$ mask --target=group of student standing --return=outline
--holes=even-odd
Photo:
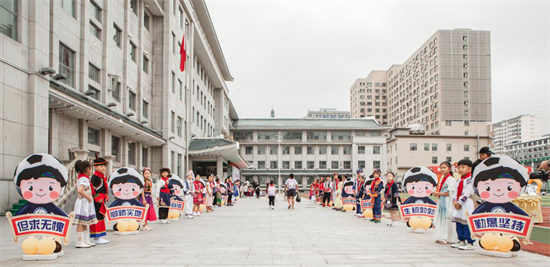
[[[433,222],[435,242],[439,244],[449,244],[454,248],[462,250],[473,250],[473,240],[469,229],[465,211],[472,214],[479,198],[473,187],[472,172],[476,165],[494,153],[487,147],[480,149],[480,159],[474,163],[467,159],[460,160],[456,166],[457,175],[452,172],[453,166],[448,162],[442,162],[439,167],[441,175],[436,189],[432,195],[438,198],[436,214]],[[380,223],[383,208],[389,210],[391,221],[387,226],[397,226],[400,216],[398,203],[402,203],[399,188],[395,182],[395,173],[387,172],[385,182],[380,178],[381,170],[375,170],[366,180],[363,174],[363,169],[358,169],[357,177],[354,181],[347,175],[340,175],[335,172],[332,177],[321,177],[320,180],[315,179],[310,188],[310,198],[314,199],[324,207],[331,207],[335,210],[344,212],[342,198],[353,196],[357,199],[355,210],[358,218],[364,218],[361,209],[361,200],[369,200],[373,213],[372,222]]]
[[[392,172],[386,173],[386,187],[381,177],[381,170],[375,169],[369,177],[365,177],[363,173],[365,169],[361,168],[356,171],[357,176],[356,179],[352,179],[351,175],[341,175],[335,172],[332,177],[322,177],[313,181],[310,187],[310,198],[314,199],[324,207],[331,207],[336,211],[340,211],[345,212],[343,200],[354,199],[355,213],[358,218],[364,218],[362,211],[361,203],[367,201],[373,212],[373,217],[370,221],[376,223],[381,223],[382,212],[383,206],[390,211],[392,220],[387,226],[396,226],[399,219],[398,208],[397,202],[400,201],[398,188],[394,181],[395,176]]]
[[[171,200],[177,200],[184,201],[184,216],[190,219],[201,215],[201,205],[205,205],[207,213],[214,211],[214,206],[221,207],[222,205],[233,206],[234,201],[233,197],[239,197],[240,181],[233,183],[231,177],[227,177],[223,183],[211,174],[205,182],[199,175],[195,175],[191,170],[187,173],[185,181],[170,172],[170,168],[160,168],[160,176],[156,186],[157,190],[153,190],[152,172],[150,168],[144,167],[141,173],[145,180],[141,194],[136,194],[135,200],[139,201],[144,206],[149,205],[144,221],[142,230],[153,230],[149,222],[158,220],[163,224],[169,223],[168,217]],[[77,248],[89,248],[99,244],[109,244],[109,240],[105,239],[106,233],[105,215],[107,210],[106,204],[109,200],[109,190],[107,168],[108,163],[105,159],[97,157],[92,164],[87,161],[80,160],[75,163],[75,169],[78,173],[77,188],[78,195],[74,209],[75,217],[74,222],[77,226]],[[155,209],[155,193],[158,206],[158,219]],[[226,197],[227,201],[221,201]]]

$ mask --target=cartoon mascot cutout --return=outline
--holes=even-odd
[[[434,191],[437,185],[437,177],[435,173],[426,167],[413,167],[406,172],[403,179],[403,184],[406,189],[406,192],[411,196],[398,206],[403,219],[408,219],[407,225],[413,229],[413,232],[422,233],[427,229],[433,227],[433,219],[437,208],[436,203],[431,199],[429,197]]]
[[[184,182],[180,177],[172,173],[167,183],[172,187],[171,193],[172,191],[172,196],[170,200],[170,207],[168,215],[168,220],[179,220],[180,216],[181,216],[180,211],[183,211],[185,206],[184,201],[180,196],[182,195]]]
[[[476,167],[473,178],[474,182],[473,186],[478,190],[480,196],[484,201],[480,206],[476,208],[468,218],[468,224],[473,235],[483,235],[480,240],[480,246],[485,249],[481,254],[502,257],[509,257],[517,255],[513,252],[519,251],[521,247],[518,237],[526,239],[529,239],[534,221],[533,218],[513,203],[511,201],[519,197],[523,189],[527,184],[529,180],[527,169],[521,164],[514,159],[507,156],[498,155],[486,159]]]
[[[137,197],[140,196],[144,186],[144,178],[139,172],[132,168],[123,167],[116,170],[112,173],[109,179],[109,187],[112,191],[116,199],[112,203],[107,210],[107,216],[110,221],[116,221],[113,227],[115,234],[124,235],[139,234],[140,225],[138,221],[143,221],[145,218],[146,212],[148,208],[148,204],[144,207]]]
[[[37,153],[29,156],[19,163],[14,174],[14,182],[17,190],[27,203],[19,209],[14,216],[8,211],[6,215],[16,243],[20,237],[29,237],[22,242],[23,260],[53,260],[63,255],[62,244],[68,245],[69,235],[74,214],[68,215],[53,203],[63,194],[68,178],[68,172],[65,166],[56,158],[48,154]]]

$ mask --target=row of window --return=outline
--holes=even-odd
[[[121,139],[116,136],[111,136],[111,153],[114,157],[114,162],[121,162]],[[128,161],[128,165],[137,165],[137,143],[129,141],[127,144],[128,149],[126,154]],[[88,143],[97,146],[101,146],[101,131],[92,127],[88,127]],[[148,166],[148,148],[144,146],[142,148],[142,153],[141,157],[142,161],[142,166]],[[93,156],[97,151],[92,151],[89,153]]]
[[[305,169],[328,169],[327,161],[318,161],[316,166],[315,161],[306,161]],[[291,168],[291,161],[282,161],[282,169],[289,170],[289,169],[304,169],[303,161],[294,161],[294,166]],[[351,169],[351,161],[345,161],[341,162],[337,161],[332,161],[329,169],[340,169],[340,167],[343,169]],[[266,161],[257,161],[257,169],[279,169],[278,165],[278,161],[269,161],[269,168],[266,168]],[[373,166],[379,166],[374,168],[380,168],[380,161],[373,161]],[[366,161],[359,161],[359,166],[364,166]]]
[[[278,146],[272,145],[274,146],[257,146],[256,151],[258,155],[262,155],[266,154],[266,148],[270,149],[269,150],[269,154],[273,155],[278,154]],[[291,151],[291,146],[281,146],[281,153],[284,155],[289,155]],[[327,154],[327,146],[317,146],[317,150],[319,155],[323,155]],[[294,151],[294,155],[302,155],[303,146],[292,146]],[[338,155],[340,150],[340,146],[331,146],[331,155]],[[306,151],[308,155],[315,155],[315,146],[307,146]],[[342,151],[344,155],[349,155],[351,151],[351,146],[342,146]],[[254,146],[245,146],[245,154],[249,155],[253,154]],[[372,146],[372,154],[380,154],[381,146]],[[358,154],[366,154],[366,146],[358,146]]]
[[[280,138],[284,140],[302,140],[302,131],[284,131],[280,137],[278,131],[258,131],[257,136],[258,140],[276,140]],[[327,140],[327,131],[307,131],[306,136],[307,140]],[[347,131],[331,131],[331,140],[351,140],[351,132]],[[234,140],[253,140],[253,131],[239,131],[234,133]],[[356,131],[354,136],[366,136],[370,133],[370,136],[381,136],[381,132],[374,132]]]
[[[410,151],[417,151],[417,143],[410,143]],[[437,151],[438,149],[438,144],[434,143],[431,145],[432,152],[433,151]],[[430,151],[430,145],[429,143],[424,143],[424,151]],[[446,144],[446,151],[452,151],[452,144]],[[466,152],[470,151],[470,146],[468,145],[464,145],[464,151]]]

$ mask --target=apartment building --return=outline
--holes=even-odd
[[[350,88],[350,107],[352,118],[360,118],[371,117],[375,119],[383,125],[388,125],[388,115],[389,107],[388,96],[387,73],[386,71],[373,71],[365,78],[358,78]]]
[[[496,153],[505,153],[507,147],[516,144],[523,143],[541,138],[541,119],[529,114],[524,114],[516,117],[492,124],[492,131],[494,135],[493,145]]]

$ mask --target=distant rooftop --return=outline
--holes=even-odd
[[[385,130],[390,127],[380,126],[378,122],[372,118],[352,119],[337,118],[333,119],[315,118],[275,118],[255,119],[249,118],[251,119],[239,119],[233,123],[233,130],[247,130],[270,129],[319,129],[342,130]]]

